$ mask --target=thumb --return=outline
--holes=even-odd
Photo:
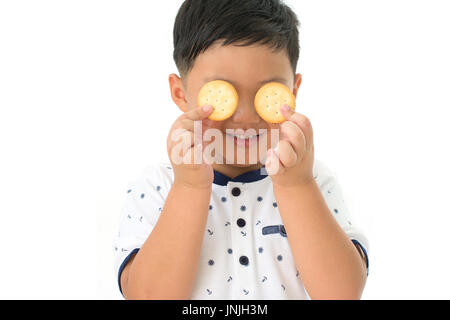
[[[291,117],[295,112],[289,105],[285,104],[280,108],[282,113],[286,120],[289,120]]]

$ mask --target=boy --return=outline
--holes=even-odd
[[[281,109],[286,120],[279,124],[264,122],[255,110],[254,97],[259,88],[266,83],[275,81],[284,84],[297,96],[302,77],[295,72],[299,56],[298,21],[292,10],[279,0],[186,0],[179,10],[174,27],[174,58],[181,77],[171,73],[169,80],[172,100],[184,112],[173,124],[167,140],[168,155],[172,155],[177,141],[172,133],[179,132],[178,137],[195,138],[195,125],[201,122],[203,131],[213,128],[223,133],[223,151],[231,145],[237,148],[233,154],[216,152],[214,163],[175,163],[171,157],[171,165],[163,164],[149,167],[143,178],[133,183],[129,188],[115,248],[119,288],[126,299],[360,299],[368,271],[367,240],[351,225],[337,180],[324,165],[314,159],[313,133],[311,124],[307,118],[287,107]],[[231,117],[223,121],[214,121],[207,119],[214,110],[211,106],[197,106],[197,96],[202,86],[212,80],[224,80],[233,85],[239,96],[238,106]],[[252,161],[249,156],[249,141],[264,139],[267,143],[267,154]],[[203,140],[200,144],[184,143],[182,155],[192,155],[207,144]],[[245,162],[238,164],[235,157],[238,152],[245,153]],[[254,138],[245,133],[250,129],[263,133]],[[274,130],[279,130],[280,141],[272,141]],[[241,135],[227,133],[231,129],[241,129]]]

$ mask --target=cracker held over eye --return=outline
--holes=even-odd
[[[214,112],[207,118],[215,121],[222,121],[227,119],[233,115],[237,107],[238,103],[238,94],[236,90],[233,85],[228,82],[221,80],[215,80],[205,84],[201,89],[198,95],[198,104],[200,107],[206,105],[210,105],[214,107]]]
[[[284,105],[288,105],[294,112],[296,105],[296,99],[294,95],[288,87],[280,83],[276,82],[270,82],[259,89],[255,97],[255,101],[254,102],[256,111],[263,120],[267,122],[274,123],[280,123],[286,120],[281,111],[281,107]]]

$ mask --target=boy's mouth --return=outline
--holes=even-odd
[[[245,146],[246,148],[250,146],[256,145],[259,141],[260,137],[267,133],[259,134],[255,134],[251,135],[226,133],[226,140],[233,143],[238,146]]]

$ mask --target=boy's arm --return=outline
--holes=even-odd
[[[195,281],[207,217],[211,192],[211,188],[198,188],[174,183],[168,195],[160,217],[154,228],[146,241],[135,256],[129,260],[121,275],[121,288],[126,299],[190,299],[191,292]]]
[[[314,180],[307,184],[289,187],[274,186],[274,191],[281,217],[285,227],[292,252],[302,280],[309,295],[313,299],[360,299],[362,294],[366,279],[366,266],[358,250],[333,217],[317,184]]]
[[[161,214],[155,226],[145,242],[132,260],[124,269],[121,276],[121,286],[124,296],[128,299],[189,299],[195,281],[207,219],[214,175],[212,167],[205,163],[195,164],[195,155],[201,152],[202,143],[196,144],[194,122],[206,119],[214,109],[210,106],[203,106],[186,112],[176,120],[171,129],[167,141],[167,147],[174,172],[174,181],[165,201]],[[178,163],[177,158],[184,161]]]
[[[288,106],[284,106],[281,110],[287,121],[281,124],[281,139],[275,149],[269,150],[266,164],[266,168],[272,179],[274,191],[281,217],[285,226],[296,265],[309,296],[314,299],[360,299],[366,280],[366,268],[357,248],[353,244],[332,215],[313,176],[314,153],[313,134],[312,126],[308,118],[303,115],[296,113]]]

